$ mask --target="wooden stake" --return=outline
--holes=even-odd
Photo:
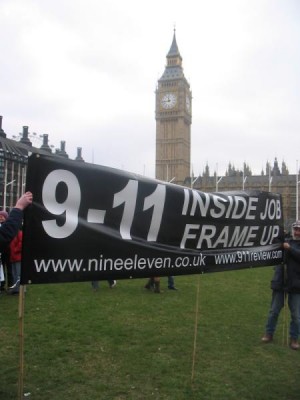
[[[25,287],[24,285],[20,285],[19,296],[19,313],[18,317],[19,321],[19,370],[18,391],[18,398],[19,400],[23,399],[24,387],[24,299]]]
[[[4,267],[3,266],[4,270],[3,273],[4,271],[5,281],[5,289],[7,292],[8,288],[8,273],[6,263]]]
[[[195,313],[195,317],[194,336],[193,352],[192,363],[192,368],[191,381],[193,384],[195,367],[196,353],[197,337],[198,329],[198,317],[199,303],[200,283],[200,276],[198,273],[197,279],[198,277],[197,288],[196,300]]]
[[[284,303],[283,310],[284,314],[283,323],[283,345],[287,345],[289,344],[288,335],[288,298],[289,294],[285,291],[283,291],[284,300],[283,298]],[[287,281],[287,265],[285,262],[283,265],[283,278],[284,286],[286,285]]]
[[[288,303],[287,298],[288,300],[288,294],[284,292],[283,294],[284,298],[283,317],[283,345],[287,345],[289,344],[288,335],[289,326],[288,323]]]

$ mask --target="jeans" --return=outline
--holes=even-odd
[[[21,267],[21,261],[17,261],[19,262],[15,262],[11,263],[12,271],[13,285],[16,285],[15,289],[18,290],[19,290],[20,283]]]
[[[286,293],[282,291],[272,291],[272,298],[271,305],[266,326],[266,333],[272,335],[274,334],[280,312],[284,305],[284,297],[287,296],[288,298],[288,304],[291,316],[290,327],[289,333],[291,338],[297,340],[300,332],[300,293]]]
[[[168,288],[176,287],[175,286],[174,277],[172,276],[168,276]]]
[[[99,281],[92,281],[91,283],[92,287],[94,290],[98,290],[99,288]],[[107,281],[110,287],[111,286],[114,284],[114,280],[107,280]]]

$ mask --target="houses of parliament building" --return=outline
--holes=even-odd
[[[290,175],[288,169],[284,161],[280,167],[276,158],[273,164],[266,163],[266,169],[259,175],[252,175],[250,167],[245,163],[242,171],[235,169],[234,165],[229,164],[225,176],[220,177],[215,173],[211,174],[207,165],[204,172],[195,179],[191,174],[191,158],[192,93],[190,85],[184,75],[181,56],[177,45],[175,31],[169,52],[167,53],[165,69],[157,84],[155,95],[156,105],[155,109],[156,127],[156,164],[155,174],[157,179],[170,182],[173,177],[172,182],[205,192],[255,190],[279,193],[282,197],[285,230],[289,230],[292,222],[298,217],[298,170],[296,175]],[[27,126],[23,126],[23,131],[19,136],[19,140],[9,139],[2,127],[2,116],[0,116],[0,208],[7,209],[13,207],[18,197],[25,191],[27,161],[29,153],[51,154],[58,157],[68,157],[65,148],[65,142],[61,142],[61,147],[53,152],[48,143],[48,135],[42,135],[42,145],[38,148],[34,146]],[[82,149],[78,147],[76,159],[79,163],[84,161],[81,154]]]

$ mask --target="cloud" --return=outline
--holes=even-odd
[[[293,173],[298,156],[300,121],[299,115],[300,97],[299,83],[300,51],[299,2],[291,0],[287,2],[262,0],[242,1],[238,0],[186,1],[143,2],[134,0],[124,2],[116,0],[57,1],[35,0],[3,0],[0,5],[0,33],[5,39],[0,42],[2,58],[0,80],[0,114],[4,116],[3,128],[11,136],[21,131],[23,125],[28,125],[31,132],[48,133],[50,142],[58,147],[61,140],[66,140],[66,148],[71,157],[76,157],[76,147],[83,147],[83,157],[88,160],[155,176],[155,86],[165,67],[165,58],[171,44],[174,23],[176,27],[177,42],[182,56],[185,75],[190,82],[193,95],[192,154],[193,168],[201,173],[207,162],[212,172],[217,167],[224,174],[229,161],[239,168],[245,160],[255,172],[259,173],[268,160],[285,160]]]

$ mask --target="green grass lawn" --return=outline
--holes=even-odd
[[[120,280],[114,289],[110,289],[106,281],[101,282],[99,292],[92,291],[90,283],[46,285],[35,285],[28,287],[25,298],[24,351],[25,360],[24,377],[24,391],[29,399],[48,400],[82,400],[165,399],[180,400],[184,399],[241,400],[298,400],[300,396],[300,351],[293,351],[283,343],[283,317],[279,322],[274,343],[265,345],[260,342],[271,298],[270,281],[273,271],[271,267],[220,273],[175,277],[176,286],[180,289],[176,292],[167,290],[167,278],[162,278],[161,283],[164,293],[155,294],[144,289],[145,280]],[[0,294],[0,400],[18,399],[19,351],[18,322],[18,297]],[[197,290],[199,284],[198,330],[193,382],[192,370]]]

